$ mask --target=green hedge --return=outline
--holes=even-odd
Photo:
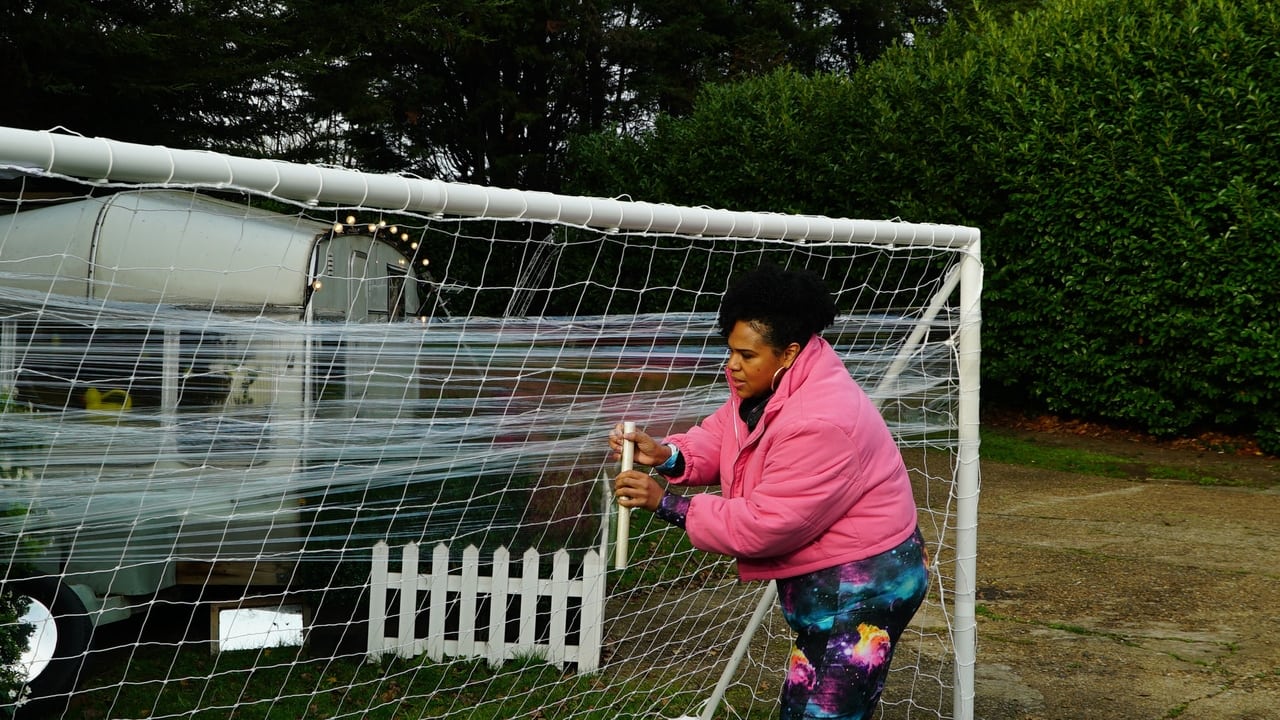
[[[714,206],[976,225],[984,232],[984,388],[989,398],[1071,416],[1121,423],[1163,436],[1211,429],[1253,434],[1272,453],[1280,453],[1280,257],[1280,202],[1280,5],[1258,0],[1060,0],[1008,21],[984,18],[887,55],[852,77],[804,77],[790,71],[705,90],[689,118],[658,118],[652,130],[634,138],[605,133],[580,140],[571,151],[575,191]]]
[[[1280,219],[1277,190],[1280,171],[1280,5],[1259,1],[1078,0],[1050,4],[1033,21],[1007,27],[989,49],[1001,58],[989,80],[990,148],[1000,151],[996,179],[1009,199],[1004,214],[991,219],[990,282],[987,298],[988,378],[1004,388],[1022,388],[1029,398],[1054,411],[1127,423],[1165,436],[1211,427],[1254,433],[1274,451],[1279,450],[1280,336],[1275,318],[1280,307]]]

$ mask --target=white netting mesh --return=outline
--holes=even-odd
[[[692,551],[681,533],[639,513],[631,520],[631,565],[606,574],[601,641],[590,673],[555,649],[588,637],[591,587],[569,597],[539,594],[526,620],[512,598],[503,628],[491,627],[493,587],[465,578],[464,547],[479,548],[478,574],[487,579],[499,547],[511,551],[513,577],[527,548],[543,553],[537,576],[552,578],[550,554],[566,549],[578,574],[589,552],[612,557],[605,435],[624,418],[658,436],[695,422],[723,401],[723,342],[713,330],[718,301],[733,273],[766,262],[817,269],[837,293],[841,316],[827,336],[883,411],[909,460],[935,575],[929,599],[904,638],[884,698],[885,717],[961,717],[953,705],[956,474],[959,464],[958,267],[970,249],[936,227],[892,224],[910,242],[830,241],[824,223],[811,241],[631,229],[513,217],[509,209],[469,216],[374,201],[297,203],[292,194],[242,193],[176,182],[167,187],[81,182],[68,171],[0,159],[10,169],[0,210],[0,458],[6,586],[40,599],[63,619],[52,665],[32,688],[71,702],[66,717],[678,717],[703,711],[765,588],[736,582],[731,562]],[[387,635],[437,636],[446,653],[367,656],[372,553],[386,542],[395,573],[406,542],[419,543],[423,575],[436,545],[446,545],[454,582],[435,592],[420,586],[410,605],[442,604],[444,625],[397,618],[402,593],[393,582],[384,596]],[[789,640],[784,621],[770,611],[717,706],[717,717],[772,717]],[[307,645],[295,648],[290,630],[261,631],[266,647],[229,651],[230,608],[297,609]],[[514,648],[500,664],[456,655],[458,643],[516,641],[526,621],[539,646]]]

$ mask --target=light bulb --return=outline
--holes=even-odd
[[[318,279],[314,280],[311,286],[313,291],[319,291],[322,287],[322,282]]]
[[[421,263],[424,267],[429,265],[429,260],[425,258],[424,258]]]
[[[349,224],[354,224],[356,219],[353,215],[348,215],[346,219],[346,223]]]
[[[343,223],[335,223],[333,227],[333,233],[342,233],[344,228]]]

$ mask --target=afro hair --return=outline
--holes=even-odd
[[[835,301],[819,275],[807,269],[785,270],[773,265],[763,265],[736,278],[722,299],[718,321],[720,336],[728,338],[737,322],[744,321],[758,325],[765,342],[780,351],[793,342],[804,346],[812,335],[819,334],[834,322],[836,314]]]

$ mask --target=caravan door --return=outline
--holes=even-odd
[[[420,298],[417,284],[413,279],[411,261],[398,250],[375,236],[350,233],[333,233],[317,244],[313,267],[312,291],[309,304],[310,315],[316,321],[339,320],[353,323],[376,322],[395,322],[417,314]]]

